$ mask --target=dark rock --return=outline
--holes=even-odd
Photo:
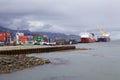
[[[45,59],[34,57],[30,57],[23,55],[0,55],[0,73],[9,73],[20,70],[27,68],[33,67],[36,66],[50,63],[51,62],[47,59]]]

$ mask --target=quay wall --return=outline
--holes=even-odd
[[[25,54],[38,53],[49,52],[58,51],[65,50],[69,50],[76,49],[76,47],[74,46],[66,45],[63,45],[59,46],[4,46],[0,47],[0,54],[5,55],[12,55]]]

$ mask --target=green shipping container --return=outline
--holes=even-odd
[[[36,41],[41,41],[41,37],[40,36],[36,36]]]

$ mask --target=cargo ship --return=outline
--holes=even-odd
[[[110,37],[108,36],[101,36],[97,38],[97,42],[109,42],[110,41]]]
[[[98,35],[97,42],[109,42],[110,40],[110,35],[103,30],[100,26],[101,25],[97,25],[98,28],[101,34],[99,37]]]
[[[84,32],[83,31],[80,35],[80,42],[83,43],[89,43],[96,42],[96,40],[94,36],[94,33]]]

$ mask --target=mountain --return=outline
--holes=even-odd
[[[34,34],[40,34],[45,35],[50,38],[52,39],[59,38],[63,38],[67,40],[72,39],[74,39],[79,40],[80,38],[80,36],[76,35],[67,35],[63,33],[59,33],[49,32],[32,32],[28,30],[19,30],[19,32],[21,32],[25,34],[25,35]],[[0,26],[0,32],[3,31],[9,32],[15,34],[17,31],[18,33],[18,30],[14,30],[7,28],[6,28],[2,26]]]
[[[6,28],[2,26],[0,26],[0,32],[2,32],[3,30],[3,32],[6,31],[7,32],[14,33],[18,32],[18,30],[14,30],[7,28]],[[28,33],[32,33],[28,30],[19,30],[19,32]]]
[[[1,32],[4,31],[13,32],[15,30],[13,30],[0,26],[0,30]]]
[[[30,33],[37,34],[42,34],[47,36],[48,37],[52,39],[58,38],[62,38],[68,40],[69,40],[72,39],[70,40],[74,39],[78,41],[80,40],[80,36],[78,35],[67,35],[63,33],[59,33],[49,32],[32,32]]]

